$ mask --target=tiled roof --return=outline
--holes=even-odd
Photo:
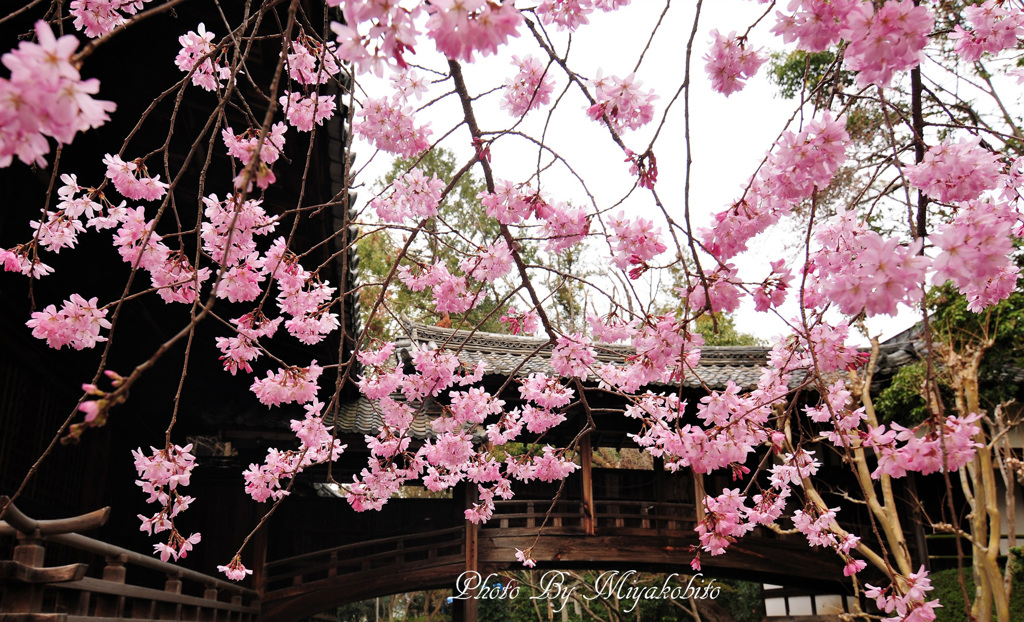
[[[397,340],[397,357],[408,359],[411,346],[444,347],[447,351],[455,352],[468,368],[480,361],[486,362],[486,374],[505,376],[514,373],[522,377],[534,372],[556,375],[550,364],[551,347],[547,339],[450,329],[406,321],[406,336]],[[756,386],[762,365],[766,362],[769,348],[740,346],[705,346],[697,369],[684,378],[683,387],[699,390],[703,385],[711,389],[724,389],[729,379],[745,390]],[[367,399],[360,398],[341,405],[336,423],[341,431],[352,433],[377,434],[381,418]],[[875,380],[889,377],[899,367],[918,358],[912,343],[883,344]],[[601,363],[620,363],[636,352],[628,345],[596,344],[594,348]],[[441,411],[436,405],[427,405],[412,423],[412,435],[418,439],[432,436],[429,421]]]
[[[551,346],[547,339],[467,331],[406,322],[407,336],[397,342],[400,355],[414,344],[442,347],[451,352],[457,352],[460,359],[470,368],[480,361],[486,362],[486,373],[498,375],[541,373],[556,375],[550,364]],[[744,388],[755,387],[760,374],[760,366],[765,363],[769,349],[764,347],[728,346],[703,347],[701,361],[693,374],[687,374],[683,384],[688,388],[701,388],[701,379],[708,388],[723,389],[729,379]],[[623,363],[636,351],[629,345],[595,344],[594,349],[599,363]]]
[[[331,424],[336,426],[340,432],[375,435],[379,432],[382,419],[378,409],[366,397],[360,397],[353,401],[342,402],[339,408],[336,420]],[[410,435],[414,438],[427,438],[433,436],[433,432],[430,426],[430,422],[438,413],[437,409],[424,408],[414,419],[410,427]]]

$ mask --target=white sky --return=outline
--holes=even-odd
[[[767,63],[742,91],[727,98],[711,90],[702,58],[709,46],[711,30],[744,32],[763,12],[765,7],[749,0],[705,0],[693,52],[690,96],[692,157],[691,218],[695,230],[707,226],[713,213],[723,210],[741,195],[742,189],[794,112],[797,102],[780,99],[766,77]],[[602,210],[609,208],[628,192],[634,182],[619,148],[604,129],[585,115],[586,102],[577,87],[571,87],[550,119],[546,143],[573,165]],[[585,77],[594,77],[599,69],[606,75],[624,76],[631,72],[665,4],[654,0],[633,0],[631,5],[612,13],[592,12],[589,25],[572,36],[569,66]],[[640,130],[622,134],[627,147],[643,153],[685,73],[685,45],[691,29],[695,2],[678,2],[673,2],[636,75],[646,91],[653,88],[661,97],[655,103],[655,121]],[[660,175],[655,189],[672,218],[682,222],[685,161],[682,97],[676,101],[654,148]],[[470,91],[475,96],[497,87],[514,74],[511,55],[541,54],[525,26],[520,37],[499,54],[463,68]],[[521,138],[507,135],[492,147],[494,173],[500,178],[523,182],[536,171],[537,148]],[[742,279],[759,281],[769,274],[768,261],[785,257],[778,238],[770,235],[754,239],[746,256],[736,261]],[[550,199],[586,205],[589,201],[581,184],[563,169],[544,172],[541,185]],[[435,141],[461,120],[461,105],[450,96],[416,115],[418,124],[430,120]],[[736,315],[738,329],[768,339],[786,331],[783,322],[772,314],[755,313],[749,300]],[[515,121],[500,107],[500,90],[477,100],[474,110],[483,131],[508,129]],[[621,206],[629,214],[662,220],[649,193],[640,189]],[[770,14],[751,32],[750,44],[770,50],[784,47],[769,31],[775,20]],[[901,318],[877,318],[870,327],[888,337],[914,323],[913,313],[903,313]],[[530,112],[517,130],[539,137],[551,106]],[[472,156],[468,131],[463,127],[441,143],[464,158]],[[390,160],[379,155],[357,180],[370,184],[388,169]],[[360,84],[375,96],[387,92],[383,84],[373,84],[372,76],[361,76]],[[556,66],[553,100],[561,94],[568,80]],[[416,60],[444,69],[443,59],[434,52]],[[357,164],[364,164],[372,146],[356,143]],[[566,35],[551,28],[558,52],[565,52]],[[421,51],[433,45],[424,36]],[[359,198],[365,202],[371,193],[364,191]],[[789,318],[797,307],[786,305]],[[419,105],[437,96],[428,94]]]

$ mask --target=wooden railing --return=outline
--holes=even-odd
[[[0,521],[0,535],[16,536],[18,540],[12,559],[0,561],[0,621],[73,622],[126,619],[141,620],[188,620],[218,622],[251,622],[259,615],[259,596],[256,592],[205,574],[183,568],[72,532],[100,527],[108,519],[109,508],[77,517],[57,520],[34,520],[24,515],[5,497],[0,497],[0,508],[5,508],[4,521]],[[101,578],[87,577],[88,564],[79,563],[56,567],[44,567],[45,546],[49,543],[59,544],[90,554],[105,557]],[[126,583],[129,565],[163,574],[166,578],[162,589]],[[190,595],[188,591],[196,591],[201,595]]]
[[[594,521],[596,531],[600,533],[622,533],[628,531],[643,531],[651,534],[685,532],[692,531],[696,523],[695,507],[691,504],[618,500],[596,500],[594,504]],[[558,501],[553,504],[549,501],[519,500],[496,500],[494,515],[481,529],[538,529],[543,523],[545,531],[584,532],[588,518],[585,505],[578,501]]]
[[[387,570],[397,573],[413,567],[426,567],[464,560],[465,552],[465,531],[462,526],[448,529],[361,542],[268,562],[265,566],[266,571],[265,595],[275,591],[338,577],[377,570]]]

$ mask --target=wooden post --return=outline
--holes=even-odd
[[[699,523],[704,520],[705,516],[704,504],[704,498],[706,494],[704,485],[703,474],[691,470],[694,480],[695,506],[697,523]]]
[[[479,572],[478,548],[478,525],[467,520],[465,524],[465,572]],[[478,603],[475,591],[463,602],[462,613],[462,622],[477,622],[478,612]],[[466,509],[471,508],[473,504],[477,502],[477,487],[469,483],[466,489]]]
[[[581,461],[582,489],[582,498],[584,513],[583,521],[585,534],[589,535],[595,535],[595,517],[593,483],[592,464],[592,445],[589,432],[582,437],[579,448]]]
[[[116,618],[124,616],[125,597],[111,594],[97,594],[95,612],[96,617],[109,617]],[[126,579],[126,571],[125,564],[128,558],[124,555],[107,557],[102,576],[102,580],[124,585]]]
[[[181,620],[181,604],[177,603],[160,603],[158,606],[158,613],[159,619],[170,620]],[[182,594],[182,586],[181,575],[167,574],[164,591],[168,593],[177,594]]]
[[[3,591],[3,597],[0,601],[0,610],[9,613],[37,613],[41,612],[44,585],[38,583],[13,580],[5,585]],[[17,564],[31,568],[43,568],[45,553],[42,539],[37,529],[34,533],[28,535],[18,532],[17,537],[18,543],[15,547],[13,553],[13,561]]]
[[[253,583],[253,589],[262,596],[266,589],[267,578],[265,564],[266,564],[267,542],[267,526],[258,530],[255,536],[253,544],[253,573],[252,577]]]
[[[219,590],[212,584],[206,586],[203,593],[203,598],[211,602],[209,607],[202,607],[197,612],[197,620],[204,622],[216,622],[218,611],[216,604],[219,600]]]

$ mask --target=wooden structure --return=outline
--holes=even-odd
[[[267,563],[261,618],[264,622],[291,622],[341,604],[406,591],[450,588],[462,572],[473,569],[484,574],[522,567],[513,554],[516,548],[532,547],[541,568],[618,568],[681,573],[686,566],[697,539],[693,529],[696,519],[693,505],[613,500],[596,502],[591,518],[582,502],[498,501],[491,521],[478,527],[471,525],[406,535],[331,548]],[[704,559],[705,571],[715,576],[741,576],[754,580],[799,582],[803,585],[823,586],[842,579],[840,569],[828,552],[814,551],[800,538],[784,538],[763,530],[737,542],[727,555]]]
[[[74,533],[96,528],[105,523],[110,513],[110,508],[67,519],[36,521],[24,515],[5,497],[0,497],[0,508],[6,508],[4,521],[0,521],[0,535],[16,536],[18,543],[14,550],[13,559],[0,561],[0,622],[79,622],[123,619],[251,622],[257,618],[259,611],[259,595],[253,590]],[[91,565],[80,563],[49,567],[45,563],[46,543],[63,545],[105,560],[99,577],[86,576]],[[165,575],[163,590],[127,582],[129,566]],[[200,593],[193,595],[188,593],[194,584]]]
[[[687,573],[695,538],[697,483],[689,472],[668,473],[658,460],[644,470],[600,468],[593,459],[604,448],[627,448],[636,423],[621,416],[622,405],[602,395],[594,382],[587,382],[584,390],[603,407],[592,414],[599,426],[578,445],[580,469],[561,485],[538,482],[517,486],[515,499],[497,502],[493,518],[481,527],[466,523],[462,513],[474,499],[463,485],[448,498],[394,499],[379,513],[354,514],[343,500],[324,496],[326,473],[313,469],[304,474],[242,561],[255,571],[251,590],[70,532],[99,526],[82,518],[47,522],[13,518],[0,531],[20,538],[13,560],[3,565],[3,621],[33,617],[177,619],[292,622],[349,602],[420,589],[452,587],[460,573],[470,569],[485,573],[520,567],[514,550],[531,548],[540,568],[625,569]],[[242,497],[238,465],[260,460],[267,445],[292,438],[285,421],[248,417],[241,426],[220,418],[207,421],[232,450],[199,458],[204,472],[193,477],[192,495],[219,500],[205,521],[203,546],[187,561],[208,572],[231,557],[215,547],[237,545],[239,526],[247,530],[258,520],[261,507]],[[778,584],[839,588],[840,568],[832,552],[809,548],[801,536],[781,536],[763,529],[738,541],[726,555],[701,558],[707,576],[744,578]],[[550,372],[550,347],[539,340],[453,330],[411,323],[396,355],[403,365],[412,346],[450,348],[465,362],[486,361],[489,371],[483,383],[492,392],[509,373]],[[755,385],[767,351],[761,348],[705,348],[700,365],[683,382],[683,395],[692,406],[711,389],[722,389],[729,380],[745,388]],[[342,482],[367,464],[363,435],[375,433],[380,425],[373,405],[354,396],[340,407],[333,420],[349,450],[334,467],[333,477]],[[41,553],[44,542],[69,546],[91,556],[92,576],[86,576],[83,565],[46,568]],[[582,428],[584,413],[571,409],[564,424],[548,432],[543,441],[563,445]],[[411,429],[415,444],[430,436],[430,418],[441,414],[442,404],[431,403],[421,410]],[[704,476],[701,488],[713,494],[732,484],[727,474]],[[457,601],[456,620],[475,620],[475,600]],[[618,361],[628,350],[615,346],[601,349],[600,359]],[[128,585],[125,564],[133,565],[142,581]],[[508,390],[500,396],[513,408],[519,395]],[[856,508],[844,509],[843,519],[857,521]],[[829,479],[840,490],[844,483],[838,475]]]

